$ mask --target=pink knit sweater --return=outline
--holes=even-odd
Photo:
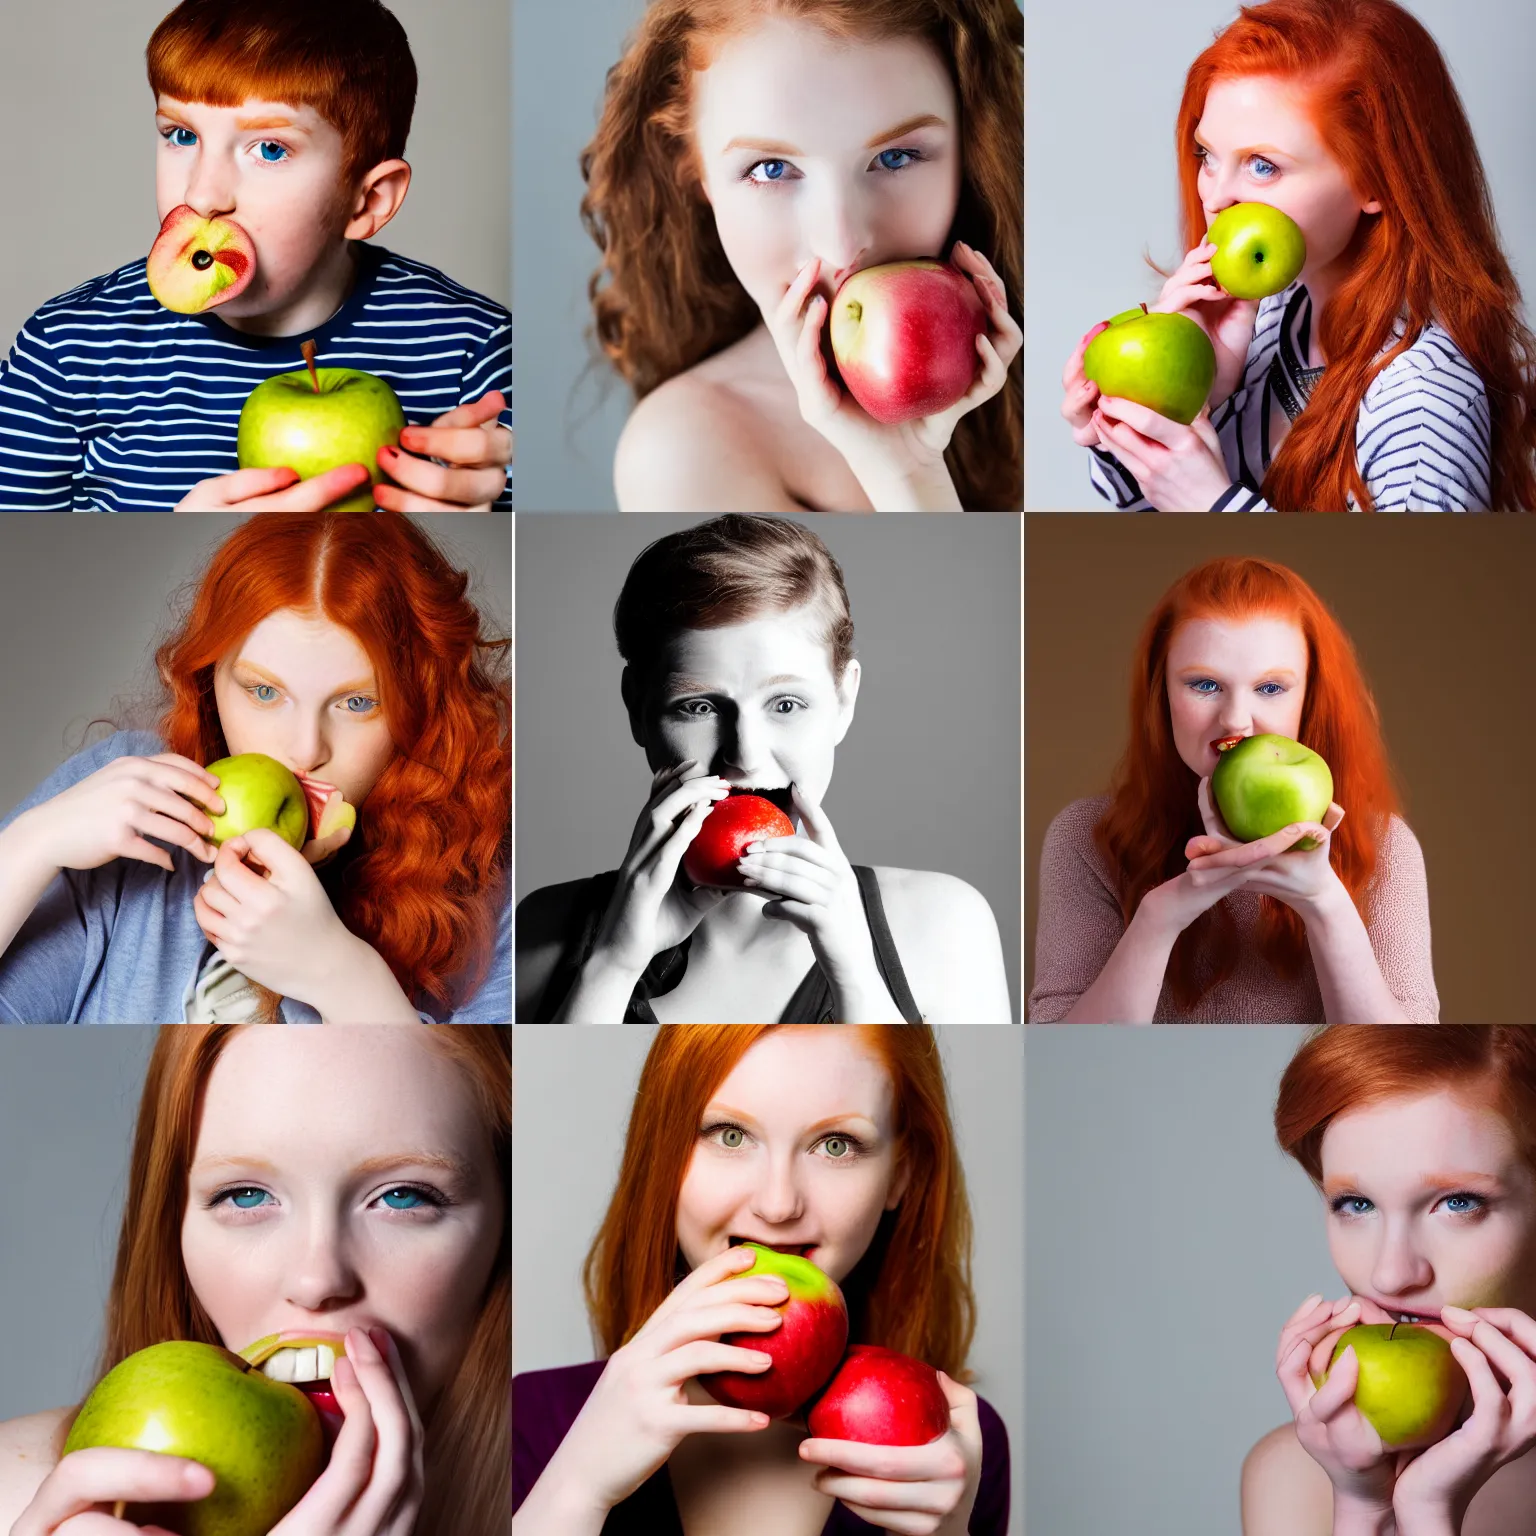
[[[1111,869],[1093,839],[1093,829],[1109,804],[1107,796],[1074,801],[1055,817],[1047,831],[1041,852],[1035,970],[1026,1017],[1030,1023],[1061,1021],[1099,975],[1125,931]],[[1383,978],[1412,1021],[1438,1022],[1439,1004],[1432,971],[1427,887],[1422,850],[1406,822],[1393,816],[1362,915]],[[1180,1011],[1163,985],[1153,1019],[1159,1023],[1323,1023],[1323,1002],[1310,955],[1295,980],[1279,977],[1249,940],[1260,913],[1260,896],[1240,889],[1223,900],[1237,924],[1242,947],[1234,973],[1205,994],[1193,1012]]]

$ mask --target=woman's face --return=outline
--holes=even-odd
[[[1268,75],[1215,80],[1208,90],[1204,110],[1195,130],[1201,164],[1197,185],[1208,224],[1225,208],[1237,202],[1260,202],[1278,208],[1298,224],[1306,238],[1307,254],[1302,280],[1327,270],[1348,247],[1362,213],[1380,213],[1381,203],[1360,196],[1351,187],[1342,168],[1329,154],[1304,110],[1304,100],[1292,83]]]
[[[761,1036],[713,1094],[700,1121],[697,1142],[678,1198],[678,1243],[691,1269],[731,1246],[732,1239],[748,1239],[805,1256],[835,1280],[844,1280],[868,1248],[884,1211],[895,1208],[905,1190],[906,1174],[897,1164],[892,1083],[886,1070],[855,1029],[792,1025]]]
[[[1212,775],[1218,760],[1215,743],[1228,737],[1271,734],[1298,739],[1307,678],[1308,646],[1302,630],[1286,618],[1261,617],[1238,621],[1205,618],[1188,620],[1176,630],[1170,642],[1166,665],[1166,686],[1175,745],[1182,761],[1200,777]]]
[[[373,666],[355,636],[325,618],[282,609],[268,616],[216,665],[214,687],[220,720],[230,756],[256,751],[274,758],[298,774],[341,789],[348,804],[361,805],[394,755],[394,747],[382,713]]]
[[[691,759],[736,786],[748,789],[783,789],[797,784],[820,802],[831,779],[834,753],[852,720],[860,674],[857,660],[849,662],[840,688],[832,676],[822,618],[810,605],[724,627],[681,631],[664,647],[634,729],[653,770]]]
[[[845,275],[862,268],[902,259],[942,257],[957,208],[961,176],[959,120],[955,91],[943,60],[922,38],[841,41],[808,21],[773,16],[722,43],[707,68],[693,76],[695,146],[724,250],[741,285],[764,312],[774,310],[801,269],[814,256],[822,261],[821,291],[829,298]]]
[[[1536,1312],[1536,1174],[1521,1156],[1510,1127],[1499,1113],[1448,1087],[1420,1095],[1393,1098],[1336,1116],[1324,1135],[1321,1152],[1330,1251],[1335,1266],[1352,1293],[1370,1299],[1390,1313],[1435,1317],[1442,1306],[1513,1306]]]
[[[342,1337],[351,1327],[385,1327],[398,1345],[417,1403],[425,1407],[454,1375],[470,1339],[501,1242],[507,1202],[490,1141],[462,1070],[431,1044],[430,1032],[414,1026],[337,1027],[309,1030],[243,1028],[230,1039],[206,1083],[182,1229],[182,1256],[192,1289],[228,1347],[237,1351],[270,1334],[293,1331]]]

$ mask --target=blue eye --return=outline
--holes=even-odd
[[[1347,1217],[1357,1217],[1365,1215],[1374,1209],[1373,1203],[1364,1197],[1352,1196],[1340,1196],[1331,1203],[1331,1208],[1335,1214]]]
[[[1271,162],[1259,156],[1254,156],[1250,162],[1257,179],[1272,179],[1279,174],[1279,168]],[[1261,166],[1268,167],[1268,174],[1260,174],[1258,169]]]
[[[286,146],[272,141],[265,141],[258,146],[263,162],[271,164],[280,163],[290,156],[290,152]]]
[[[774,159],[756,162],[748,171],[745,178],[759,185],[775,184],[788,179],[792,168],[787,161]]]
[[[1219,690],[1219,685],[1212,679],[1204,678],[1190,681],[1188,685],[1192,691],[1203,696],[1208,696],[1212,693]]]
[[[184,148],[194,147],[197,142],[197,136],[191,130],[181,127],[174,127],[163,135],[173,147]]]
[[[253,685],[248,691],[261,703],[269,703],[274,701],[277,695],[277,690],[271,685]],[[265,697],[269,693],[271,698]]]
[[[1447,1197],[1444,1202],[1447,1210],[1456,1215],[1472,1214],[1484,1208],[1487,1202],[1484,1197],[1466,1192],[1459,1192]]]
[[[408,1206],[390,1204],[389,1209],[414,1209],[425,1203],[423,1192],[417,1189],[405,1187],[387,1191],[381,1198],[387,1203],[397,1197],[403,1197],[416,1203]]]
[[[360,715],[371,713],[378,707],[377,700],[365,695],[353,695],[346,701],[348,712]],[[364,704],[365,708],[354,710],[351,706],[358,703]]]
[[[917,151],[906,149],[890,149],[882,152],[877,158],[877,163],[885,170],[895,172],[905,169],[923,158]]]
[[[218,1200],[227,1199],[239,1209],[246,1210],[255,1208],[266,1196],[267,1191],[252,1187],[226,1191]],[[243,1203],[246,1196],[253,1196],[257,1199],[251,1204]]]
[[[1277,683],[1272,682],[1259,685],[1257,691],[1272,699],[1285,691],[1284,686]]]

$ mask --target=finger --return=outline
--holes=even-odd
[[[835,1468],[844,1473],[891,1483],[923,1482],[949,1474],[956,1459],[956,1449],[946,1434],[923,1446],[882,1446],[838,1439],[810,1437],[800,1443],[799,1454],[802,1460],[818,1465]]]
[[[216,876],[204,882],[194,897],[194,904],[201,903],[217,918],[232,918],[238,910],[240,904],[219,881]]]
[[[783,1314],[774,1307],[736,1302],[718,1305],[697,1305],[676,1311],[658,1331],[658,1346],[665,1352],[698,1340],[715,1340],[725,1334],[741,1332],[764,1334],[776,1331],[783,1324]]]
[[[1142,437],[1170,448],[1176,446],[1191,429],[1135,402],[1110,395],[1101,397],[1098,408],[1100,413],[1132,429]]]
[[[772,856],[781,862],[768,866],[760,861],[770,856],[747,857],[739,861],[737,868],[748,888],[771,892],[779,898],[825,909],[836,883],[823,872],[812,872],[806,868],[795,868],[780,855]]]
[[[397,485],[420,496],[444,503],[457,510],[493,502],[505,487],[506,475],[504,467],[488,469],[467,469],[437,464],[428,459],[416,457],[390,446],[379,449],[378,458],[380,466]]]
[[[860,1508],[876,1513],[881,1524],[893,1517],[935,1517],[947,1513],[952,1502],[949,1488],[933,1482],[891,1482],[857,1476],[839,1471],[825,1470],[817,1473],[814,1479],[815,1486],[824,1494],[839,1500],[852,1509]]]
[[[119,856],[157,865],[169,872],[174,873],[174,864],[170,856],[147,841],[141,836],[134,835],[124,844],[120,852]]]
[[[1458,1336],[1451,1340],[1450,1349],[1466,1375],[1472,1402],[1472,1413],[1460,1432],[1485,1440],[1492,1438],[1502,1420],[1507,1404],[1505,1394],[1486,1357],[1476,1345]]]
[[[377,1438],[370,1400],[360,1383],[357,1369],[349,1355],[337,1355],[332,1372],[332,1389],[344,1419],[326,1468],[305,1496],[304,1503],[318,1530],[340,1528],[343,1515],[356,1504],[370,1481]]]
[[[811,842],[825,849],[841,852],[834,828],[821,803],[809,790],[804,788],[797,782],[791,782],[792,803]]]
[[[267,882],[244,863],[244,856],[251,848],[245,837],[228,840],[219,849],[213,867],[218,880],[236,904],[249,901],[263,889]]]
[[[801,269],[788,288],[776,311],[776,319],[782,328],[801,318],[802,310],[821,273],[821,262],[819,258],[811,258]]]
[[[368,1401],[375,1427],[376,1445],[369,1482],[357,1511],[359,1525],[366,1530],[380,1529],[413,1479],[414,1443],[411,1421],[399,1382],[370,1330],[355,1328],[347,1336],[347,1357],[353,1364]]]
[[[756,1262],[756,1250],[735,1245],[707,1259],[693,1270],[669,1293],[640,1332],[647,1332],[657,1322],[692,1301],[700,1291],[716,1282],[738,1276],[751,1268]]]
[[[1519,1344],[1486,1319],[1479,1317],[1468,1342],[1481,1351],[1511,1384],[1536,1375],[1536,1363]]]
[[[723,1372],[744,1372],[758,1375],[773,1365],[773,1357],[765,1352],[711,1340],[696,1340],[668,1351],[660,1357],[665,1385],[675,1385],[702,1375]]]
[[[151,812],[141,819],[136,818],[135,831],[146,837],[153,837],[186,849],[210,865],[214,860],[216,851],[212,843],[184,819],[165,812]],[[211,834],[213,824],[200,815],[198,820],[206,822]]]
[[[677,1410],[677,1418],[687,1434],[706,1433],[745,1433],[765,1429],[771,1421],[768,1414],[723,1406],[694,1405],[690,1404]]]
[[[1323,819],[1322,825],[1330,832],[1337,829],[1337,826],[1343,821],[1345,814],[1344,809],[1336,803],[1331,803]]]
[[[360,463],[341,466],[307,480],[296,483],[274,495],[262,496],[235,504],[239,510],[260,511],[315,511],[324,510],[347,498],[367,484],[371,477],[368,467]]]
[[[485,426],[446,428],[409,427],[401,433],[400,447],[425,458],[441,459],[460,468],[481,469],[502,469],[510,461],[506,450],[511,434],[498,424],[493,431]]]
[[[799,372],[798,385],[810,391],[812,397],[835,409],[842,399],[840,387],[831,381],[821,343],[822,326],[828,314],[828,303],[819,293],[812,300],[807,310],[796,345],[796,361]]]
[[[222,799],[217,793],[219,778],[191,760],[175,754],[161,754],[146,760],[176,770],[174,774],[155,774],[155,781],[194,800],[215,814],[222,814],[226,808]]]
[[[439,501],[412,491],[407,491],[386,481],[375,487],[375,502],[380,510],[405,514],[428,513],[452,513],[457,514],[488,513],[494,509],[491,501],[475,505]]]
[[[70,1453],[59,1461],[54,1473],[42,1483],[28,1513],[39,1531],[51,1532],[68,1519],[87,1513],[97,1504],[184,1502],[205,1498],[213,1489],[216,1477],[206,1466],[186,1458],[132,1449],[97,1447]]]
[[[287,467],[242,470],[235,473],[206,480],[193,487],[177,510],[190,512],[195,511],[227,510],[232,506],[290,487],[298,482],[297,472]]]
[[[1337,1417],[1352,1404],[1358,1380],[1358,1359],[1351,1344],[1331,1366],[1325,1380],[1310,1399],[1310,1413],[1320,1422],[1327,1423]]]
[[[1444,1307],[1441,1318],[1449,1323],[1448,1314],[1457,1313],[1461,1318],[1470,1320],[1467,1326],[1475,1327],[1476,1318],[1485,1320],[1516,1340],[1527,1353],[1536,1358],[1536,1321],[1523,1311],[1506,1307],[1481,1307],[1471,1311],[1457,1307]]]
[[[432,424],[432,429],[448,429],[478,427],[496,419],[508,409],[508,404],[501,391],[493,390],[476,401],[465,403],[437,418]],[[407,428],[406,432],[424,429]]]

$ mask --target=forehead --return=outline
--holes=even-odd
[[[955,92],[942,58],[926,39],[911,36],[876,40],[837,38],[808,21],[775,16],[717,43],[707,66],[693,76],[694,119],[700,143],[707,151],[721,149],[737,134],[784,141],[808,153],[863,147],[871,135],[887,130],[916,115],[930,113],[955,122]]]
[[[1190,665],[1208,665],[1255,672],[1285,668],[1304,675],[1307,662],[1307,643],[1301,628],[1289,620],[1273,616],[1258,616],[1243,620],[1194,618],[1180,626],[1169,643],[1168,666],[1171,671]]]
[[[841,1026],[792,1026],[771,1030],[756,1041],[712,1095],[712,1101],[727,1103],[767,1125],[783,1123],[812,1124],[837,1114],[860,1113],[882,1126],[889,1124],[893,1109],[893,1088],[887,1068],[855,1029]]]
[[[1307,114],[1305,95],[1296,83],[1273,76],[1259,75],[1216,79],[1209,88],[1196,131],[1206,143],[1216,148],[1237,147],[1265,143],[1301,155],[1321,150],[1315,130]]]
[[[261,620],[236,649],[235,656],[265,664],[274,659],[300,660],[312,666],[330,663],[343,664],[355,670],[367,670],[369,665],[366,653],[355,635],[322,615],[301,613],[292,609],[281,609]]]
[[[764,685],[767,678],[791,674],[810,682],[832,684],[830,660],[825,635],[825,621],[815,604],[807,604],[785,612],[770,613],[739,623],[716,628],[683,630],[670,637],[660,652],[657,679],[662,689],[680,679],[696,681],[732,693],[749,693]]]
[[[1410,1185],[1439,1169],[1504,1174],[1519,1164],[1519,1150],[1511,1127],[1500,1113],[1468,1091],[1447,1086],[1421,1094],[1393,1097],[1345,1111],[1330,1123],[1321,1143],[1323,1177],[1353,1176],[1398,1181]]]

